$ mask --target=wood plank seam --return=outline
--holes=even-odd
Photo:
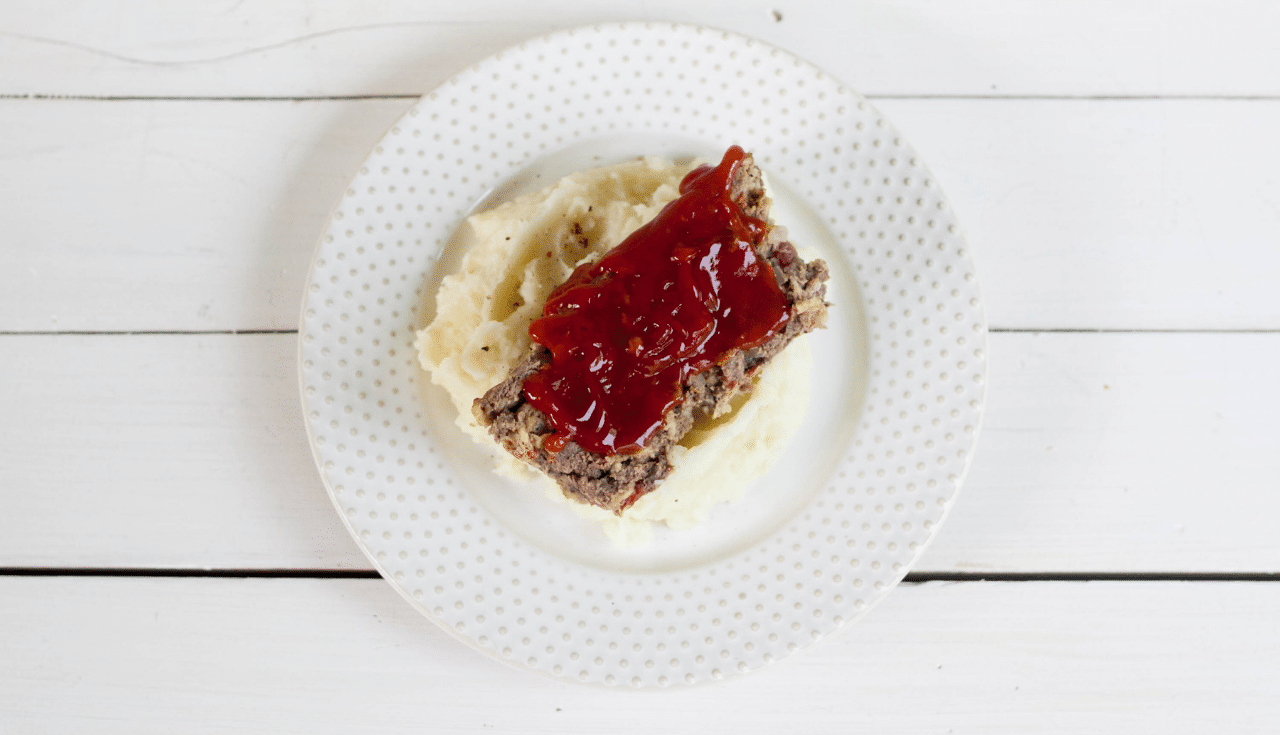
[[[188,330],[73,330],[59,331],[55,330],[27,331],[20,330],[8,331],[0,331],[0,337],[11,336],[15,337],[32,336],[180,336],[203,335],[297,335],[298,329],[265,329]]]
[[[345,95],[195,95],[189,96],[167,95],[106,95],[19,93],[0,93],[0,100],[54,100],[108,102],[169,101],[182,102],[205,101],[246,102],[304,102],[327,101],[402,100],[416,100],[427,94],[428,90],[423,92],[409,92]],[[975,101],[1241,101],[1280,101],[1280,95],[1135,94],[1131,95],[1035,94],[869,94],[864,98],[873,102],[878,100]]]
[[[1280,582],[1280,573],[1190,572],[1097,572],[912,572],[903,577],[902,584],[924,584],[934,582],[968,583],[975,582],[1234,582]],[[220,569],[65,567],[0,567],[0,577],[113,577],[136,578],[244,578],[267,579],[379,579],[381,574],[373,570],[317,569]]]
[[[397,100],[417,100],[426,93],[407,93],[348,95],[302,96],[220,96],[214,95],[196,96],[148,95],[91,95],[20,93],[0,93],[0,100],[68,101],[115,102],[291,102],[342,101]]]

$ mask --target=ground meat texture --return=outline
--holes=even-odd
[[[570,440],[558,453],[543,449],[543,439],[553,431],[543,414],[525,401],[522,391],[524,380],[550,362],[550,351],[535,343],[529,355],[513,368],[507,378],[476,400],[472,409],[476,417],[507,451],[540,469],[559,484],[566,497],[620,514],[640,497],[656,488],[671,471],[670,450],[693,426],[696,418],[724,415],[736,394],[749,390],[758,371],[796,337],[825,325],[827,266],[822,260],[804,261],[776,229],[772,229],[755,247],[758,255],[768,261],[790,305],[791,317],[782,330],[756,348],[732,351],[722,363],[693,376],[682,386],[683,400],[665,415],[661,431],[637,454],[604,455],[586,451]],[[731,196],[747,215],[767,221],[768,206],[759,171],[749,155],[739,165],[731,185]]]

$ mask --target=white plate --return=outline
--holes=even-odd
[[[312,264],[300,338],[300,374],[309,435],[326,487],[349,529],[381,573],[419,610],[465,642],[497,658],[571,680],[642,687],[690,684],[759,669],[823,638],[865,613],[905,575],[951,507],[972,457],[984,401],[986,327],[972,263],[942,192],[908,144],[864,99],[815,67],[758,41],[706,28],[649,23],[595,26],[531,40],[471,67],[422,100],[377,144],[334,213]],[[775,220],[787,227],[795,244],[818,252],[832,268],[830,328],[812,336],[815,400],[779,467],[694,531],[660,533],[645,550],[620,550],[566,508],[491,474],[489,455],[455,429],[448,401],[419,371],[413,331],[428,322],[438,281],[460,257],[449,239],[464,215],[583,168],[643,154],[719,156],[733,142],[751,151],[769,176]]]

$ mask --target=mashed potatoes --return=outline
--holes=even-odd
[[[751,394],[737,398],[735,411],[695,427],[672,453],[672,474],[653,492],[639,499],[621,519],[604,510],[565,500],[555,483],[502,450],[472,415],[472,403],[501,380],[530,349],[528,330],[551,290],[563,282],[578,264],[598,258],[676,198],[680,181],[690,168],[660,159],[648,158],[570,175],[544,190],[525,195],[468,219],[459,233],[465,252],[459,272],[445,277],[436,297],[436,318],[418,336],[419,360],[434,382],[446,390],[458,412],[457,426],[495,451],[498,471],[504,475],[543,482],[550,497],[566,502],[580,513],[603,522],[611,536],[622,542],[644,538],[649,523],[660,521],[674,528],[688,528],[703,519],[713,504],[737,501],[748,483],[771,466],[800,422],[809,399],[809,353],[804,337],[797,340],[765,366]]]

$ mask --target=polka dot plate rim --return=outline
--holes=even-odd
[[[570,681],[641,688],[691,685],[756,671],[813,645],[865,614],[903,578],[951,509],[972,459],[985,403],[986,325],[972,258],[939,186],[901,134],[861,96],[808,62],[757,40],[705,27],[663,23],[620,23],[571,29],[521,43],[464,70],[416,103],[375,146],[330,217],[308,274],[299,338],[299,376],[308,434],[324,485],[344,524],[376,569],[410,604],[461,641],[499,660]],[[414,329],[422,327],[456,227],[473,209],[542,185],[567,172],[643,154],[718,156],[732,142],[751,150],[768,177],[775,216],[802,249],[811,245],[832,266],[832,324],[814,336],[816,399],[782,461],[737,504],[716,509],[706,527],[658,536],[658,551],[628,553],[577,533],[583,522],[541,498],[518,493],[488,473],[483,452],[461,436],[415,361]]]

